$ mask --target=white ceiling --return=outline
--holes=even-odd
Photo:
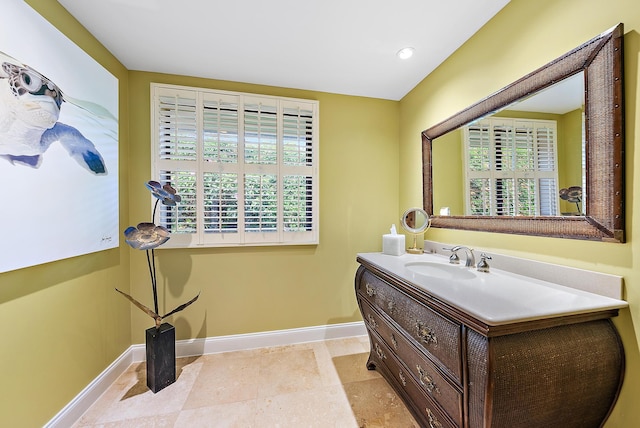
[[[386,99],[399,100],[412,89],[507,4],[508,0],[193,0],[57,0],[130,70],[149,71]],[[408,46],[415,48],[414,56],[407,61],[396,58],[396,51]]]
[[[543,112],[558,114],[564,114],[582,107],[584,103],[584,73],[579,73],[571,77],[565,79],[544,90],[543,90],[524,100],[518,102],[516,107],[511,106],[510,108],[518,111]]]

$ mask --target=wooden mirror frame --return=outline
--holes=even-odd
[[[623,23],[618,25],[482,100],[476,103],[438,124],[422,132],[423,168],[423,203],[425,211],[432,217],[432,227],[565,238],[617,242],[624,242],[624,134],[623,69]],[[586,181],[586,210],[584,216],[433,216],[432,145],[434,139],[529,96],[579,72],[584,72],[585,80]]]

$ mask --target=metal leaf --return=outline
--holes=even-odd
[[[128,294],[121,291],[116,288],[115,290],[126,297],[128,300],[136,306],[155,320],[157,325],[159,321],[161,321],[163,317],[161,317],[156,313],[144,305],[139,302],[129,295]]]
[[[200,293],[198,293],[195,297],[186,303],[179,306],[173,310],[162,316],[161,318],[165,318],[173,314],[183,310],[190,305],[196,301],[199,297]]]

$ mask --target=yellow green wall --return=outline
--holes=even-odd
[[[166,250],[157,250],[160,283],[165,292],[161,297],[169,310],[201,291],[199,301],[173,318],[178,339],[256,332],[357,321],[361,320],[354,297],[353,286],[356,252],[381,250],[381,234],[387,233],[391,222],[396,222],[398,202],[398,102],[185,77],[141,72],[130,72],[131,143],[130,147],[131,221],[149,220],[149,196],[144,184],[150,173],[150,126],[149,86],[151,82],[175,84],[319,100],[320,106],[320,244],[316,246],[288,247],[262,247]],[[152,301],[144,252],[131,252],[131,289],[135,296]],[[134,343],[143,343],[144,329],[150,326],[150,318],[136,309],[132,317],[132,337]]]
[[[120,286],[129,289],[129,252],[113,249],[24,269],[0,274],[0,324],[2,328],[0,351],[0,373],[2,396],[0,403],[0,426],[15,427],[41,427],[122,353],[131,343],[130,307],[119,297],[114,295],[113,287]],[[58,3],[45,0],[31,0],[29,3],[119,79],[120,115],[120,151],[126,154],[128,149],[127,70],[88,33],[63,11]],[[120,161],[120,220],[128,218],[126,155]],[[28,227],[28,225],[5,225],[5,227]],[[41,207],[45,211],[52,207]],[[25,34],[15,37],[29,37]],[[56,243],[42,243],[52,246]]]
[[[399,102],[393,101],[128,71],[54,0],[28,0],[35,9],[118,78],[120,86],[120,229],[149,219],[149,194],[144,185],[150,178],[150,152],[149,83],[153,81],[282,96],[316,99],[320,101],[320,244],[315,246],[180,250],[158,250],[160,300],[164,307],[176,306],[201,291],[199,302],[168,320],[176,325],[178,340],[360,321],[353,290],[356,252],[381,250],[381,236],[398,217],[398,170]],[[130,250],[120,237],[120,248],[0,274],[0,321],[5,328],[0,349],[0,375],[3,393],[0,402],[0,426],[37,427],[47,422],[131,345],[144,342],[143,331],[154,323],[113,290],[117,286],[146,303],[152,302],[144,252]]]
[[[640,409],[637,404],[640,393],[640,354],[638,349],[640,314],[640,240],[634,240],[634,227],[638,220],[640,199],[634,198],[634,189],[640,178],[640,171],[633,168],[640,153],[634,149],[640,141],[638,131],[638,99],[640,36],[640,4],[635,0],[613,0],[605,2],[597,0],[512,0],[503,10],[443,64],[401,100],[400,121],[401,144],[400,149],[400,213],[405,207],[421,204],[420,132],[492,93],[620,22],[625,26],[626,163],[626,192],[627,244],[617,244],[436,229],[428,231],[425,238],[442,242],[459,243],[507,254],[625,276],[625,295],[631,306],[614,320],[620,331],[625,348],[627,361],[625,382],[617,404],[606,427],[634,427],[640,419]]]
[[[573,186],[582,186],[582,116],[583,112],[581,108],[562,115],[558,121],[558,139],[563,143],[558,146],[559,188],[567,188]],[[564,200],[560,200],[560,212],[574,212],[577,210],[575,204]]]
[[[438,138],[432,146],[432,161],[433,195],[433,206],[436,213],[439,213],[442,207],[449,207],[450,211],[450,215],[464,215],[465,211],[464,162],[463,140],[464,140],[463,130],[459,129],[442,136]]]

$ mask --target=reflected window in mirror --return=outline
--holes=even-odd
[[[581,72],[559,82],[544,90],[508,106],[492,115],[486,116],[435,140],[434,148],[453,143],[446,138],[450,134],[455,134],[456,144],[461,144],[461,151],[449,145],[450,154],[439,156],[434,154],[434,166],[445,164],[449,167],[462,158],[462,169],[458,171],[448,170],[445,177],[434,175],[434,199],[444,199],[435,209],[445,206],[452,207],[451,214],[461,216],[516,216],[551,216],[584,215],[584,194],[576,204],[575,197],[567,199],[568,192],[575,193],[576,188],[585,189],[584,76]],[[461,173],[461,179],[453,178],[454,173]],[[460,187],[452,187],[451,183],[459,183]],[[441,191],[447,198],[438,197]]]
[[[623,25],[619,24],[549,63],[443,121],[422,132],[424,208],[431,216],[436,212],[445,213],[431,218],[433,227],[619,242],[624,242],[624,216],[623,167],[624,155],[623,41]],[[539,118],[557,120],[557,181],[553,197],[560,215],[547,215],[524,213],[513,215],[500,215],[494,212],[487,215],[470,214],[465,204],[465,168],[461,133],[464,126],[490,116],[527,117],[514,115],[520,112],[544,112],[557,117]],[[554,107],[562,111],[546,111],[533,106],[561,87],[573,88],[566,95],[554,96]]]
[[[543,215],[554,216],[559,214],[558,174],[557,161],[557,122],[553,120],[540,120],[493,117],[476,121],[463,128],[464,163],[466,176],[465,183],[465,195],[466,215],[535,216]]]

